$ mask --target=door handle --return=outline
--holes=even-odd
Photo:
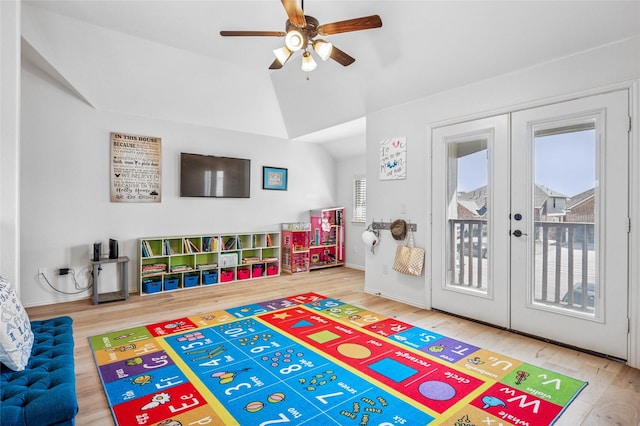
[[[528,234],[521,232],[523,231],[517,230],[516,230],[512,232],[512,236],[513,235],[517,237],[520,237],[524,235],[526,236]]]

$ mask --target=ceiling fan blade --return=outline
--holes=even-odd
[[[281,0],[287,14],[291,23],[296,26],[300,27],[304,27],[306,25],[306,21],[303,10],[301,0]]]
[[[351,64],[356,60],[352,57],[343,51],[339,49],[334,45],[331,52],[330,57],[332,59],[344,66],[347,66]]]
[[[329,35],[347,32],[378,28],[382,26],[382,22],[379,15],[373,15],[369,16],[320,25],[317,30],[319,35]]]
[[[282,65],[278,59],[275,59],[271,65],[270,64],[269,69],[273,70],[280,69],[281,69],[283,65]]]
[[[268,36],[279,37],[283,37],[287,34],[285,32],[277,31],[220,31],[220,36]]]

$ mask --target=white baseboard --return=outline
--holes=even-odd
[[[409,305],[424,309],[428,309],[426,305],[422,304],[416,303],[416,301],[412,299],[406,299],[396,296],[392,294],[388,294],[383,291],[378,290],[365,287],[363,292],[370,294],[382,297]]]

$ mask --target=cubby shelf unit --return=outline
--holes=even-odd
[[[280,232],[262,232],[232,233],[182,236],[139,238],[139,290],[141,295],[146,295],[210,285],[280,275]]]

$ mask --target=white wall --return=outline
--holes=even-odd
[[[19,246],[19,187],[20,93],[19,89],[20,75],[20,1],[1,1],[0,6],[0,158],[0,274],[9,280],[14,286],[18,295],[20,295]]]
[[[436,126],[508,112],[637,83],[640,76],[640,38],[637,37],[558,60],[411,102],[371,114],[367,118],[367,152],[368,218],[405,218],[417,222],[416,245],[427,248],[425,274],[421,277],[408,277],[390,270],[397,245],[385,232],[375,255],[367,254],[365,290],[421,307],[430,308],[430,215],[430,130]],[[398,136],[407,136],[407,179],[400,181],[380,181],[377,174],[379,141]],[[640,273],[635,265],[631,277],[631,320],[634,325],[632,343],[637,358],[629,363],[640,364],[640,289],[638,282]],[[637,171],[633,174],[631,200],[633,224],[640,218],[640,184]],[[637,150],[639,135],[636,129],[632,134],[632,156],[631,171],[640,169],[640,156]],[[640,256],[640,232],[631,233],[631,259]],[[639,123],[638,93],[634,91],[631,112],[634,123]]]
[[[337,184],[336,195],[338,205],[345,207],[345,214],[346,218],[345,227],[345,262],[346,266],[363,270],[365,269],[365,254],[366,248],[362,242],[361,235],[366,225],[359,223],[353,223],[353,185],[355,179],[365,177],[365,159],[364,155],[357,155],[337,160]]]
[[[425,247],[429,240],[430,176],[429,141],[430,127],[440,123],[489,116],[577,94],[616,83],[637,79],[640,75],[640,38],[635,38],[612,45],[467,86],[371,114],[367,118],[367,175],[368,191],[371,195],[368,199],[368,218],[399,218],[410,219],[417,223],[418,231],[415,235],[416,245]],[[394,272],[384,273],[384,268],[392,265],[397,243],[390,238],[382,238],[378,252],[373,256],[367,256],[366,290],[375,293],[381,293],[389,297],[424,307],[430,306],[429,267],[421,278],[408,277]],[[407,136],[407,179],[396,181],[380,181],[377,174],[379,141],[398,136]],[[430,255],[427,248],[427,262]]]
[[[27,307],[86,297],[86,292],[73,296],[57,294],[37,275],[39,268],[46,268],[48,280],[64,291],[75,291],[71,278],[55,276],[60,267],[73,267],[80,276],[89,265],[91,243],[103,241],[103,251],[109,238],[120,240],[120,254],[130,256],[130,288],[137,289],[136,276],[137,238],[151,236],[278,230],[280,222],[308,220],[308,209],[335,205],[336,170],[334,161],[321,146],[278,139],[95,110],[77,98],[68,89],[28,62],[24,62],[22,75],[21,210],[21,248],[22,301]],[[162,137],[162,203],[130,204],[109,202],[110,131]],[[181,151],[252,159],[251,199],[208,199],[179,197],[179,155]],[[288,167],[289,183],[288,191],[262,191],[262,166]]]

